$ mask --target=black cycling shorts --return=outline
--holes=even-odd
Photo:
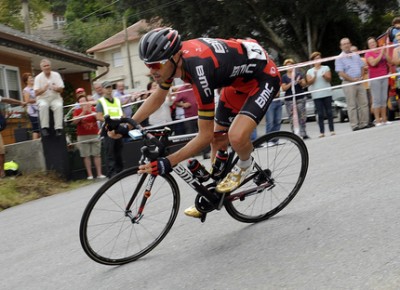
[[[243,83],[243,85],[238,85],[226,87],[221,90],[220,98],[219,100],[215,118],[216,123],[222,126],[229,127],[232,123],[237,114],[245,115],[253,119],[258,125],[265,115],[268,108],[274,97],[279,93],[280,87],[280,76],[272,76],[264,73],[262,77],[249,82]]]

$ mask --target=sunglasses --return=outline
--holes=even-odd
[[[163,60],[159,62],[145,63],[145,64],[149,69],[160,70],[165,64],[168,60],[168,59],[164,60]]]

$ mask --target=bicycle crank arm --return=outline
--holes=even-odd
[[[238,199],[242,201],[246,198],[245,197],[257,194],[263,192],[265,189],[270,190],[275,187],[275,184],[270,184],[269,182],[265,182],[265,183],[258,186],[254,188],[249,189],[241,192],[230,195],[227,198],[228,200],[233,201],[238,200]]]

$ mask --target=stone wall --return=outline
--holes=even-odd
[[[67,147],[62,144],[51,143],[46,145],[45,147],[52,151],[47,153],[47,157],[45,157],[42,141],[43,140],[39,139],[37,140],[31,140],[8,145],[5,145],[6,152],[5,157],[6,161],[10,161],[13,160],[18,163],[20,172],[25,173],[30,173],[40,171],[52,170],[57,172],[69,180],[86,179],[86,171],[81,157],[77,148],[71,149],[67,151]],[[140,150],[144,143],[140,140],[123,144],[125,145],[122,152],[125,169],[133,166],[137,166],[141,155]],[[103,150],[102,155],[103,175],[107,173],[105,158]],[[180,149],[184,145],[178,145],[170,148],[170,153]],[[65,158],[61,158],[64,153],[66,154]]]
[[[46,165],[41,139],[38,140],[31,140],[8,145],[5,145],[6,152],[5,157],[6,162],[13,160],[19,164],[19,169],[22,173],[26,173],[38,171],[46,171]]]

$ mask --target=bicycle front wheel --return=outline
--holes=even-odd
[[[80,240],[85,253],[96,262],[108,265],[119,265],[134,261],[144,256],[157,246],[167,234],[175,221],[178,212],[180,200],[179,190],[175,181],[171,175],[163,177],[159,176],[155,178],[150,191],[146,189],[150,175],[137,175],[137,167],[126,170],[115,176],[104,184],[95,194],[89,202],[82,216],[80,227]]]
[[[253,223],[265,220],[275,215],[288,205],[298,192],[302,185],[306,176],[309,161],[308,152],[303,140],[291,132],[279,131],[262,136],[253,142],[254,150],[252,154],[253,158],[259,169],[254,168],[252,172],[242,185],[227,197],[224,204],[227,211],[232,217],[241,222]]]

